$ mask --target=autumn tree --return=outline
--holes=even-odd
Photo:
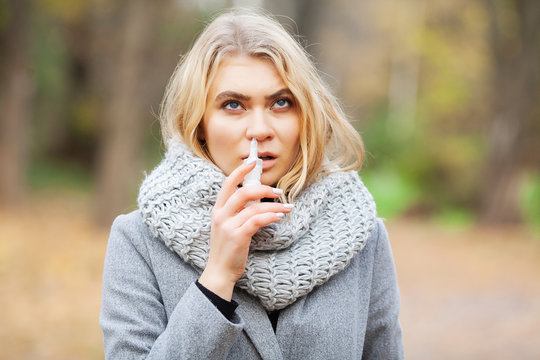
[[[96,213],[98,223],[109,224],[113,217],[126,209],[133,191],[134,180],[138,175],[144,131],[144,123],[150,116],[149,102],[145,100],[145,90],[144,75],[151,65],[148,61],[153,29],[152,25],[154,4],[146,0],[117,1],[118,25],[114,32],[100,35],[110,38],[112,45],[112,52],[101,54],[110,57],[111,61],[107,83],[106,96],[101,123],[99,150],[97,156]]]
[[[536,111],[539,97],[540,73],[539,67],[540,61],[540,2],[533,0],[507,0],[501,1],[485,0],[490,19],[490,35],[489,39],[492,52],[491,105],[491,120],[488,135],[488,145],[482,189],[481,219],[485,222],[491,223],[512,222],[521,220],[518,201],[518,193],[521,187],[523,176],[527,170],[526,151],[531,141],[536,141],[529,132],[532,128],[532,124],[538,120]]]
[[[29,35],[28,30],[31,11],[31,3],[26,0],[7,0],[5,11],[7,24],[1,35],[0,44],[1,63],[0,100],[0,201],[5,204],[13,205],[19,202],[24,195],[26,179],[25,178],[28,160],[28,131],[32,108],[31,104],[33,87],[33,82],[30,70]]]

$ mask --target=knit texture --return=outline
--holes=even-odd
[[[244,274],[237,282],[237,286],[258,297],[265,309],[270,311],[284,308],[311,291],[314,287],[325,283],[329,278],[345,268],[352,258],[361,251],[376,224],[376,210],[374,200],[355,171],[330,173],[310,185],[296,198],[293,211],[282,220],[260,229],[253,237]],[[195,156],[186,145],[176,139],[168,142],[168,150],[163,160],[141,184],[138,200],[144,221],[154,235],[161,240],[184,260],[200,270],[204,269],[208,257],[211,221],[210,214],[225,177],[220,169],[206,160]]]

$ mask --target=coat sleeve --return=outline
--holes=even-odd
[[[103,330],[105,359],[185,359],[189,358],[208,359],[224,359],[243,328],[243,321],[235,314],[230,322],[221,313],[197,287],[193,282],[180,299],[175,308],[168,318],[163,304],[159,287],[155,277],[146,245],[143,238],[149,235],[141,232],[139,224],[133,224],[133,216],[119,216],[113,224],[109,240],[104,264],[102,305],[100,317],[100,324]]]
[[[383,223],[379,219],[376,231],[379,233],[376,238],[377,244],[374,256],[370,301],[366,333],[363,355],[363,359],[404,359],[401,329],[398,318],[400,306],[400,298],[393,258],[387,231]]]

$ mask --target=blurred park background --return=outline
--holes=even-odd
[[[540,355],[540,155],[540,0],[320,0],[234,1],[202,0],[0,0],[0,285],[0,359],[99,359],[103,357],[98,319],[102,267],[109,227],[115,215],[135,209],[138,184],[159,161],[163,152],[157,115],[166,83],[177,62],[204,26],[217,12],[232,6],[256,6],[269,10],[304,44],[366,143],[367,155],[361,175],[376,199],[380,216],[387,219],[402,293],[402,321],[406,354],[409,359],[539,359]]]

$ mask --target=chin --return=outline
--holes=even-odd
[[[271,174],[263,174],[263,175],[261,178],[261,184],[270,186],[275,187],[281,178],[282,177]]]
[[[273,181],[273,179],[267,176],[263,175],[261,178],[261,184],[270,186],[274,186],[277,182],[278,181]]]

